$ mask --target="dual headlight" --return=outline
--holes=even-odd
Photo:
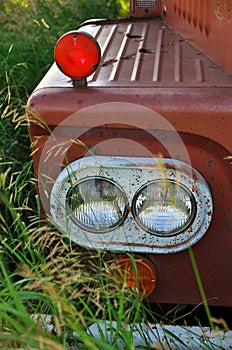
[[[79,244],[90,247],[114,250],[125,249],[143,252],[151,252],[166,253],[182,250],[198,241],[205,233],[209,225],[212,215],[212,200],[208,186],[202,176],[190,166],[179,161],[170,159],[163,159],[161,164],[157,159],[135,158],[124,159],[105,157],[90,157],[75,161],[63,170],[54,184],[51,195],[51,213],[55,224],[66,234]]]
[[[193,196],[186,187],[169,179],[159,179],[143,185],[134,195],[131,206],[131,210],[134,218],[142,229],[156,235],[174,235],[180,233],[190,225],[196,213],[196,203]],[[129,211],[129,202],[125,191],[115,182],[106,178],[95,176],[97,177],[86,178],[81,180],[72,186],[67,193],[66,202],[67,212],[70,218],[80,227],[88,231],[99,233],[103,233],[113,229],[122,224],[126,218]]]

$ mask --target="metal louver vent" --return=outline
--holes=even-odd
[[[136,0],[136,7],[141,8],[153,8],[157,6],[157,0]]]

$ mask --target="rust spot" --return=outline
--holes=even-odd
[[[213,163],[211,159],[209,159],[208,162],[208,168],[211,168],[213,164],[211,163]]]
[[[131,38],[139,39],[137,38],[142,38],[141,35],[132,35],[128,33],[127,36],[128,38],[133,39]]]
[[[197,196],[199,196],[199,192],[197,188],[194,186],[192,186],[192,191],[194,194],[195,192]]]
[[[152,51],[145,48],[142,48],[138,51],[141,53],[148,53],[148,54],[152,53]]]
[[[103,62],[104,63],[100,66],[104,67],[115,63],[116,62],[118,61],[116,60],[113,59]]]
[[[126,56],[121,57],[121,59],[127,59],[125,60],[135,57],[135,54],[131,54]]]

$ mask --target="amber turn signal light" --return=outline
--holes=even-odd
[[[55,47],[54,54],[55,61],[59,69],[66,75],[74,80],[82,80],[91,75],[97,68],[100,62],[101,54],[99,45],[95,39],[88,33],[75,31],[71,31],[63,35],[58,41]]]
[[[157,282],[157,275],[154,266],[150,262],[150,261],[138,255],[130,257],[126,255],[124,255],[117,258],[116,263],[117,269],[118,267],[117,273],[120,283],[126,281],[129,288],[136,289],[141,293],[141,298],[146,298],[153,292]]]

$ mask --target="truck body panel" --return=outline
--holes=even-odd
[[[96,72],[88,78],[86,86],[73,86],[73,81],[65,76],[54,64],[31,96],[28,103],[30,118],[30,132],[35,152],[33,157],[36,176],[42,180],[49,194],[58,175],[64,167],[78,159],[92,155],[99,156],[173,158],[189,164],[200,172],[206,181],[211,191],[214,206],[211,223],[205,235],[192,247],[203,283],[208,303],[213,305],[232,306],[232,273],[230,268],[232,261],[231,239],[232,229],[232,210],[231,206],[232,190],[231,161],[229,157],[232,151],[231,131],[232,127],[232,89],[231,64],[228,60],[228,54],[231,50],[230,37],[228,45],[218,46],[218,55],[214,55],[216,49],[214,43],[220,43],[225,32],[231,29],[231,18],[228,10],[221,6],[219,1],[216,6],[210,1],[203,2],[179,1],[160,1],[154,11],[148,12],[156,17],[152,18],[140,18],[144,12],[140,6],[137,12],[132,6],[132,18],[125,20],[90,21],[81,25],[78,31],[90,33],[98,41],[102,52],[102,60]],[[154,292],[149,298],[150,302],[196,304],[202,303],[201,296],[195,278],[188,250],[169,254],[154,254],[151,249],[149,253],[143,253],[154,265],[158,274],[158,282]],[[50,203],[45,194],[41,194],[45,213],[49,213]],[[61,165],[57,145],[61,154],[65,156]],[[143,108],[150,111],[147,118],[142,112]],[[225,23],[224,29],[219,29],[222,19]],[[46,158],[44,152],[49,149],[51,154]],[[162,19],[157,16],[157,11],[164,15]],[[203,18],[202,10],[203,6],[206,11]],[[182,142],[176,142],[176,134]],[[118,244],[116,239],[109,244]],[[200,17],[195,20],[196,12]],[[152,112],[156,118],[152,119]]]

